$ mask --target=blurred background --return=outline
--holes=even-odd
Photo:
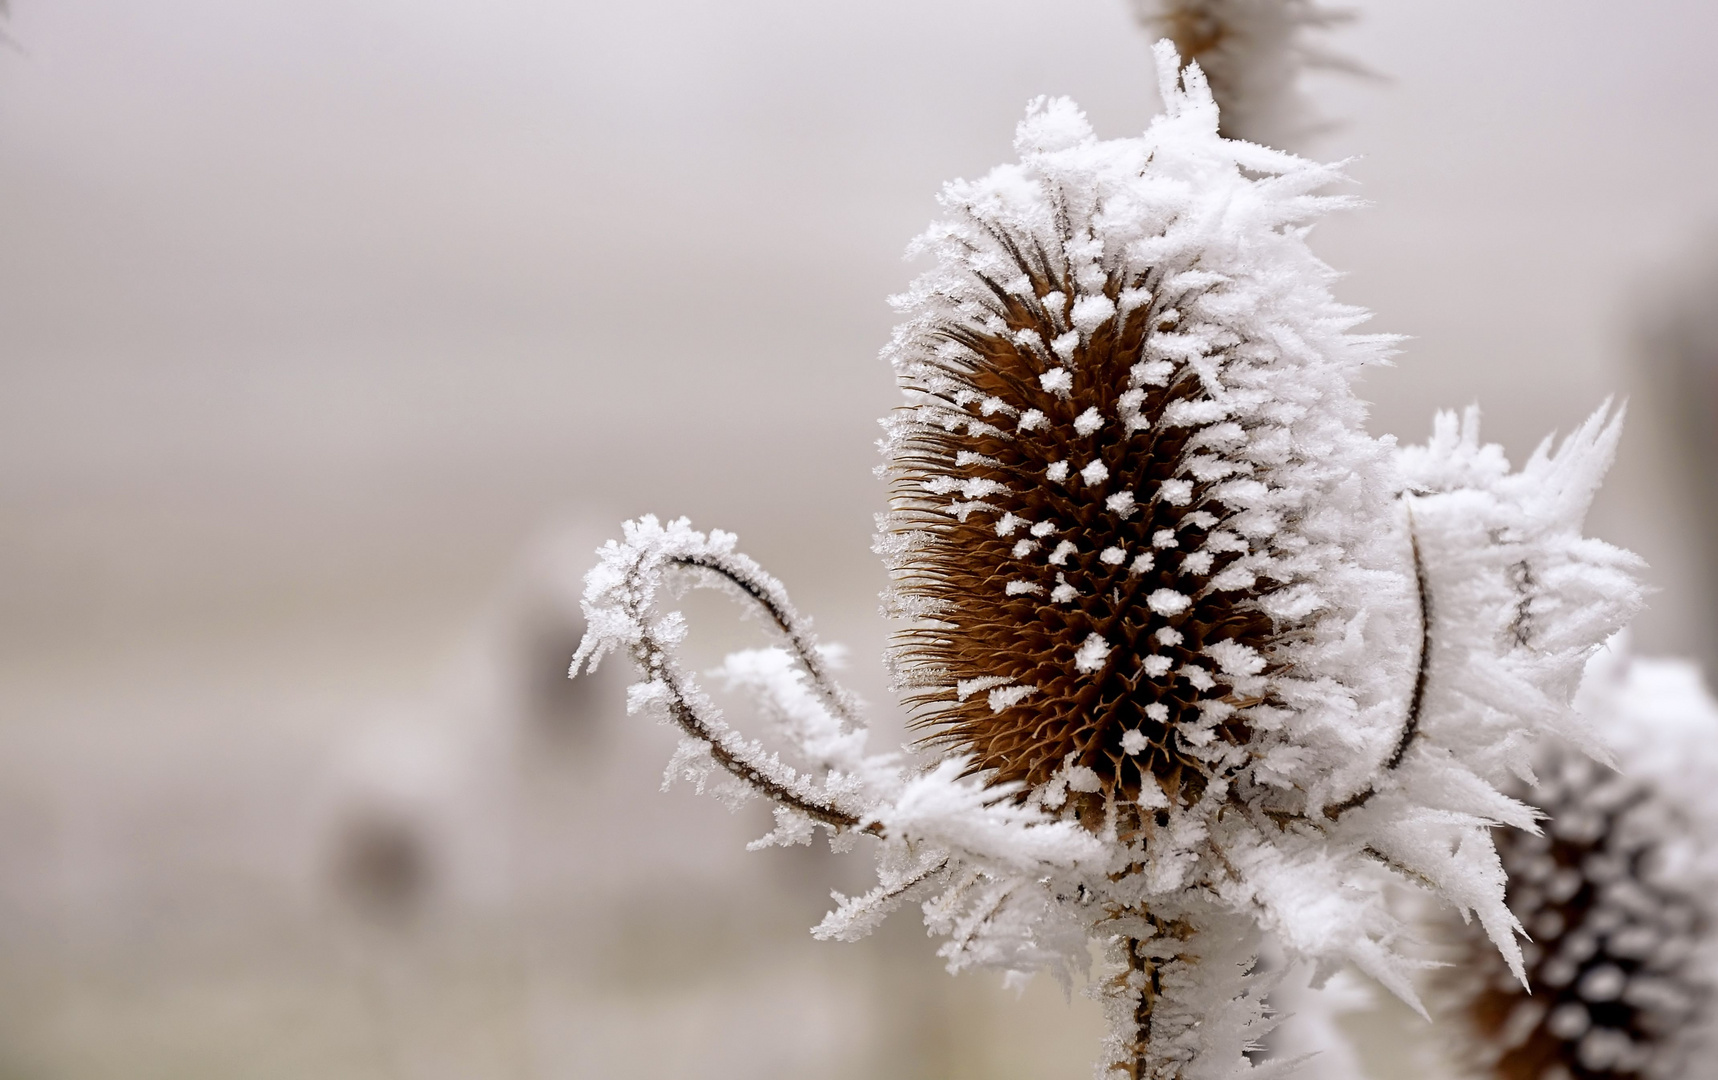
[[[853,659],[849,679],[871,702],[884,742],[902,738],[878,661],[875,424],[896,395],[878,351],[893,322],[884,298],[911,278],[900,251],[931,219],[939,183],[1004,161],[1023,104],[1040,92],[1074,95],[1104,136],[1139,132],[1157,108],[1147,44],[1122,0],[874,0],[871,4],[333,0],[13,0],[0,69],[0,1080],[70,1077],[1072,1077],[1088,1075],[1099,1024],[1092,1005],[1042,984],[1018,998],[982,976],[946,977],[911,913],[861,946],[812,942],[830,888],[863,888],[865,859],[741,850],[766,819],[656,788],[673,736],[622,716],[620,672],[567,685],[582,570],[623,518],[648,511],[733,530]],[[1433,409],[1482,404],[1488,431],[1517,460],[1613,395],[1630,399],[1624,447],[1589,530],[1645,554],[1658,592],[1635,637],[1641,651],[1712,658],[1718,500],[1718,68],[1709,62],[1718,8],[1691,0],[1455,0],[1423,5],[1367,0],[1332,43],[1386,78],[1316,80],[1312,90],[1333,127],[1309,151],[1346,158],[1370,207],[1321,225],[1314,242],[1379,329],[1413,336],[1397,366],[1366,379],[1376,432],[1424,439]],[[694,655],[711,660],[742,634],[722,600],[699,601]]]

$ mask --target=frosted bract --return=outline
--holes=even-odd
[[[1497,789],[1532,775],[1533,754],[1545,735],[1556,735],[1601,758],[1607,753],[1570,706],[1585,661],[1639,606],[1638,557],[1581,534],[1582,519],[1614,452],[1621,422],[1602,409],[1556,447],[1547,439],[1520,471],[1512,471],[1500,447],[1480,443],[1477,410],[1438,416],[1430,443],[1400,450],[1399,467],[1423,569],[1429,626],[1425,697],[1416,744],[1403,758],[1390,787],[1342,821],[1338,835],[1357,829],[1370,849],[1429,884],[1458,908],[1475,913],[1516,974],[1523,976],[1516,921],[1503,903],[1504,872],[1492,844],[1490,826],[1499,823],[1532,829],[1534,813]]]

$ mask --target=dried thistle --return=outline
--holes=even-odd
[[[887,350],[907,397],[883,444],[894,496],[878,545],[894,572],[893,613],[906,620],[891,662],[936,758],[923,772],[863,751],[863,723],[777,582],[734,549],[734,537],[644,518],[606,548],[586,587],[587,633],[574,667],[624,648],[644,673],[628,700],[683,732],[671,769],[738,801],[761,794],[776,804],[777,829],[759,843],[805,843],[821,827],[841,846],[869,836],[879,847],[878,888],[840,903],[816,933],[854,939],[905,899],[920,898],[952,971],[976,965],[1072,978],[1098,942],[1111,968],[1092,983],[1112,1022],[1101,1068],[1106,1075],[1177,1080],[1244,1074],[1269,1021],[1255,959],[1266,934],[1293,960],[1355,965],[1418,1006],[1382,890],[1392,882],[1417,887],[1478,918],[1515,972],[1523,970],[1489,826],[1532,824],[1531,809],[1498,793],[1544,733],[1580,734],[1568,706],[1582,662],[1636,607],[1633,557],[1580,535],[1581,517],[1613,449],[1618,427],[1601,414],[1518,473],[1449,417],[1428,446],[1403,452],[1367,434],[1352,379],[1391,350],[1391,339],[1350,333],[1365,314],[1331,299],[1331,273],[1304,244],[1311,222],[1347,201],[1325,193],[1339,171],[1219,134],[1217,108],[1199,69],[1158,45],[1164,114],[1141,138],[1099,141],[1071,102],[1035,102],[1015,141],[1020,161],[944,191],[947,217],[919,242],[937,262],[899,302],[908,317]],[[765,612],[785,647],[730,660],[723,677],[757,695],[794,762],[737,734],[673,657],[685,622],[657,608],[662,588],[676,576],[724,587]]]

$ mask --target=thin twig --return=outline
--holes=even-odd
[[[669,710],[678,726],[689,735],[706,743],[713,759],[725,770],[771,799],[826,825],[850,829],[858,826],[859,818],[829,804],[814,802],[787,789],[726,748],[721,739],[688,700],[682,688],[672,676],[664,675],[663,680],[670,690]],[[865,831],[878,832],[874,824]]]

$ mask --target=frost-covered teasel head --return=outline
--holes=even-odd
[[[1075,769],[1096,774],[1096,800],[1119,799],[1146,809],[1192,805],[1210,785],[1245,778],[1273,786],[1289,810],[1343,799],[1364,784],[1334,764],[1322,735],[1342,729],[1346,756],[1375,768],[1392,754],[1414,662],[1412,592],[1387,444],[1368,436],[1351,380],[1388,353],[1389,339],[1348,332],[1365,314],[1330,297],[1331,273],[1305,246],[1304,227],[1345,200],[1319,192],[1341,178],[1335,169],[1218,137],[1211,98],[1192,67],[1186,91],[1166,86],[1169,111],[1143,138],[1100,141],[1066,99],[1035,102],[1015,141],[1021,162],[944,191],[947,218],[920,241],[938,262],[899,302],[909,316],[887,352],[908,395],[884,445],[894,499],[881,546],[895,571],[897,610],[918,622],[898,639],[897,672],[934,736],[997,777],[1042,790]]]
[[[1620,645],[1591,664],[1579,705],[1616,749],[1620,772],[1565,749],[1546,754],[1530,796],[1548,817],[1542,833],[1506,829],[1498,839],[1509,881],[1507,901],[1532,938],[1524,947],[1529,978],[1526,987],[1469,936],[1466,957],[1443,980],[1441,1011],[1471,1032],[1461,1063],[1484,1080],[1693,1080],[1712,1061],[1718,923],[1718,706],[1702,686],[1697,669],[1685,662],[1628,658]]]
[[[1397,929],[1378,896],[1386,880],[1422,886],[1480,921],[1516,973],[1522,969],[1489,825],[1532,825],[1531,810],[1499,793],[1542,734],[1581,735],[1568,707],[1582,660],[1634,611],[1633,557],[1580,535],[1581,519],[1617,437],[1602,414],[1518,471],[1450,419],[1428,446],[1399,452],[1367,434],[1351,381],[1392,342],[1350,332],[1364,315],[1329,295],[1330,272],[1305,246],[1306,228],[1344,200],[1325,193],[1337,170],[1219,136],[1213,102],[1196,66],[1176,86],[1174,50],[1160,45],[1167,112],[1139,139],[1099,141],[1067,101],[1036,102],[1016,139],[1020,162],[945,189],[946,217],[919,242],[937,261],[900,302],[908,317],[887,351],[907,396],[883,444],[893,503],[878,545],[894,572],[893,611],[908,622],[894,646],[895,673],[931,742],[1035,806],[1082,821],[1113,844],[1110,881],[1089,890],[1097,906],[1142,920],[1110,940],[1113,959],[1149,984],[1167,969],[1140,941],[1190,941],[1237,914],[1279,937],[1291,957],[1352,961],[1412,1001],[1405,965],[1387,947]],[[1152,1002],[1154,1023],[1184,998]],[[1145,1069],[1145,1051],[1117,1068]]]

